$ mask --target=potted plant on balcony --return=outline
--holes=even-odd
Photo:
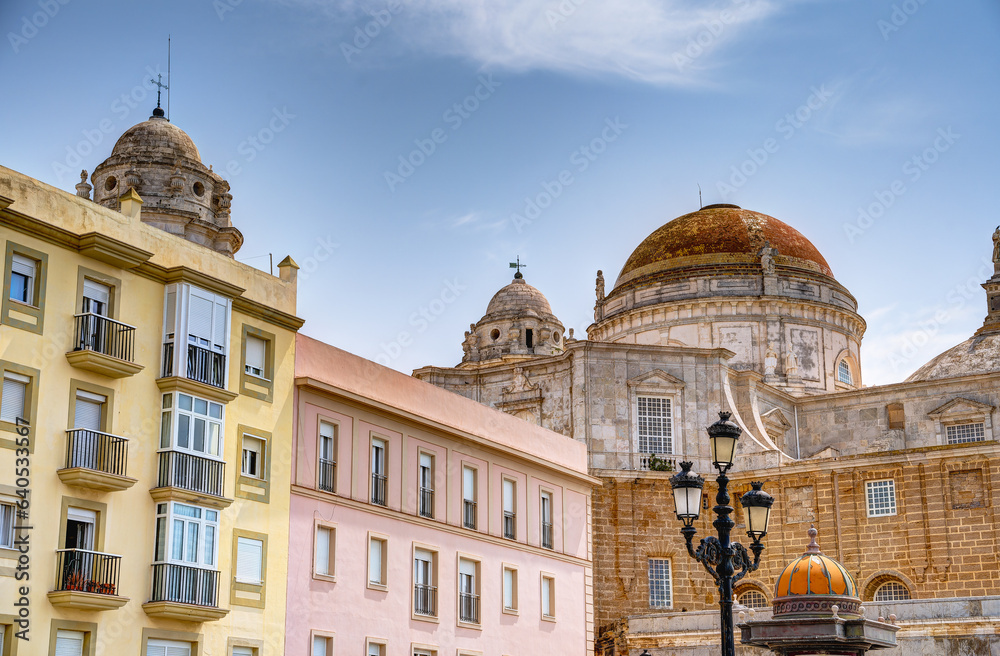
[[[72,591],[83,591],[84,587],[84,581],[82,576],[78,573],[74,573],[69,575],[66,580],[65,589]]]

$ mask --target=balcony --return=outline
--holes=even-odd
[[[331,460],[320,458],[319,463],[317,483],[317,488],[324,491],[335,492],[335,484],[336,462]]]
[[[387,478],[384,474],[373,473],[372,476],[371,499],[371,503],[378,505],[385,506],[387,505]]]
[[[155,501],[173,500],[221,509],[228,507],[234,500],[223,497],[225,478],[225,462],[179,451],[164,451],[159,453],[159,461],[157,487],[150,490],[150,494]]]
[[[543,521],[541,525],[541,547],[548,549],[553,549],[553,526],[551,522],[545,522]]]
[[[420,487],[419,492],[419,505],[418,512],[421,517],[430,518],[434,517],[433,505],[434,503],[434,492],[432,488]]]
[[[459,595],[459,621],[465,623],[480,624],[480,596],[472,593],[461,592]]]
[[[477,505],[475,501],[465,499],[463,502],[463,525],[465,528],[475,530],[477,526]]]
[[[437,615],[436,606],[436,587],[425,584],[414,584],[414,613],[418,615],[434,617]]]
[[[186,361],[182,363],[183,374],[174,371],[174,342],[164,342],[163,347],[163,359],[162,376],[157,381],[158,387],[163,391],[180,391],[226,404],[239,396],[225,388],[227,359],[225,354],[200,347],[193,344],[188,344]]]
[[[130,599],[118,595],[121,564],[121,556],[86,550],[74,549],[57,550],[57,573],[55,590],[48,593],[49,602],[54,606],[84,610],[104,611],[119,608],[127,603]]]
[[[503,516],[503,536],[505,539],[516,540],[516,516],[514,512],[504,511]]]
[[[82,429],[66,430],[67,444],[65,467],[57,472],[61,480],[68,485],[102,491],[117,491],[124,490],[132,486],[137,480],[126,476],[128,439],[97,431]]]
[[[104,316],[92,313],[75,314],[74,341],[74,349],[65,355],[72,366],[90,371],[113,378],[122,378],[134,375],[145,367],[134,363],[135,327],[125,324]]]
[[[219,571],[169,563],[152,564],[152,585],[150,601],[142,606],[148,616],[196,622],[219,620],[230,611],[218,608]]]

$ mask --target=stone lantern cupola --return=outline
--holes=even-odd
[[[521,273],[517,271],[512,282],[497,292],[491,300],[484,316],[465,333],[462,364],[489,362],[493,364],[497,360],[516,360],[562,353],[564,326],[552,312],[549,302],[539,290],[526,283]]]
[[[143,201],[141,221],[232,257],[243,244],[243,236],[232,224],[230,216],[231,195],[229,183],[203,163],[194,142],[185,132],[165,118],[163,110],[158,106],[149,119],[130,128],[117,141],[110,156],[96,167],[91,178],[94,188],[94,200],[108,208],[120,210],[119,199],[130,190],[136,191]]]

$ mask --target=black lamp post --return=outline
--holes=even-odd
[[[711,536],[702,539],[698,548],[694,549],[692,541],[696,533],[693,523],[699,517],[704,478],[691,471],[692,462],[681,462],[682,471],[671,478],[677,516],[683,523],[682,531],[689,554],[701,563],[717,584],[720,594],[722,656],[735,656],[733,613],[733,585],[747,574],[758,569],[763,546],[761,540],[767,533],[770,509],[774,501],[773,497],[762,490],[763,482],[752,482],[752,490],[743,495],[740,500],[746,512],[747,534],[752,540],[750,547],[754,555],[752,562],[746,549],[742,544],[730,542],[730,532],[736,523],[729,517],[733,511],[728,489],[729,479],[726,474],[732,466],[738,440],[742,432],[741,428],[729,420],[731,412],[719,412],[720,420],[708,427],[713,464],[719,472],[717,479],[718,489],[714,511],[718,517],[713,523],[719,537]]]

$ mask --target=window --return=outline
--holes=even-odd
[[[243,435],[242,460],[241,471],[242,475],[260,479],[264,478],[263,474],[264,470],[263,464],[265,452],[265,440],[248,435]]]
[[[518,608],[517,579],[517,571],[514,567],[503,566],[503,612],[516,612]]]
[[[839,382],[849,385],[853,385],[853,380],[850,366],[846,359],[839,360],[837,371],[838,379]]]
[[[435,650],[423,648],[413,648],[413,656],[437,656],[437,651]]]
[[[191,643],[183,642],[149,639],[147,643],[145,656],[191,656]]]
[[[109,399],[105,396],[78,389],[76,393],[74,413],[74,429],[84,429],[90,431],[101,431],[104,423],[105,405]]]
[[[181,393],[169,393],[163,395],[163,409],[161,419],[161,431],[160,448],[194,452],[199,455],[221,458],[224,413],[222,404]]]
[[[254,648],[250,647],[238,646],[234,646],[232,649],[231,656],[258,656],[255,652]]]
[[[463,466],[463,527],[471,529],[476,529],[477,525],[477,505],[476,500],[477,474],[476,469],[467,466]]]
[[[465,623],[480,624],[480,603],[479,578],[480,562],[471,559],[459,558],[458,584],[459,604],[459,621]]]
[[[981,441],[985,441],[985,431],[984,422],[979,422],[975,423],[966,423],[946,425],[946,438],[947,444],[958,444]]]
[[[434,514],[434,496],[433,465],[434,459],[432,455],[427,453],[419,453],[419,492],[418,511],[421,517],[433,518]]]
[[[542,548],[552,549],[554,545],[553,540],[553,524],[552,520],[553,514],[553,498],[551,492],[543,491],[541,494],[541,543]]]
[[[37,296],[36,285],[39,262],[14,252],[11,262],[10,287],[9,299],[35,307]]]
[[[192,286],[186,283],[178,283],[167,286],[165,293],[163,371],[163,377],[180,376],[225,389],[227,372],[226,359],[229,349],[231,302],[228,298]]]
[[[55,642],[54,656],[83,656],[86,637],[84,632],[77,631],[57,630]]]
[[[738,601],[741,605],[755,610],[766,609],[768,605],[766,597],[763,593],[758,590],[752,588],[738,595]]]
[[[313,636],[311,656],[332,656],[333,652],[332,637],[315,635]]]
[[[895,515],[897,511],[896,506],[895,488],[893,478],[888,480],[870,481],[866,483],[867,501],[867,513],[868,517]]]
[[[637,400],[638,442],[638,452],[645,454],[673,454],[672,433],[672,416],[671,399],[659,397],[647,397],[639,396]]]
[[[651,608],[670,608],[672,604],[671,564],[669,559],[649,559],[648,563],[649,591],[649,604]]]
[[[533,348],[533,329],[526,329],[525,333],[526,337],[526,343],[525,341],[526,348],[531,349]]]
[[[513,540],[516,539],[516,515],[515,511],[516,491],[516,484],[514,480],[504,478],[502,482],[503,533],[504,538]]]
[[[314,566],[314,574],[322,576],[333,577],[335,574],[335,530],[333,527],[317,525],[315,533]]]
[[[336,452],[336,437],[337,425],[320,421],[319,428],[317,487],[323,491],[335,492]]]
[[[92,314],[108,318],[110,309],[111,289],[109,285],[97,282],[85,277],[83,283],[83,289],[81,309],[81,313],[86,314]]]
[[[437,616],[436,581],[436,553],[418,547],[414,551],[414,615]]]
[[[2,394],[0,398],[0,420],[12,423],[17,423],[17,418],[26,419],[28,414],[27,410],[28,392],[31,379],[26,376],[9,371],[4,372]]]
[[[379,589],[384,589],[387,582],[386,578],[387,570],[387,540],[382,537],[369,536],[368,571],[368,578],[369,586]]]
[[[386,464],[386,450],[387,446],[385,440],[373,438],[371,445],[371,469],[372,473],[371,496],[371,503],[384,506],[387,505],[387,497],[386,493],[387,489]]]
[[[888,581],[877,588],[873,596],[874,602],[886,602],[904,600],[909,600],[911,597],[908,588],[898,581]]]
[[[266,378],[266,371],[265,367],[266,357],[266,342],[262,339],[258,337],[248,335],[245,339],[245,363],[244,368],[246,373],[259,378]]]
[[[93,510],[69,506],[67,509],[65,539],[63,548],[93,551],[94,547],[97,522],[97,513]]]
[[[553,619],[555,616],[555,582],[553,577],[548,575],[543,574],[541,578],[541,614],[544,619]]]
[[[154,562],[161,563],[168,562],[206,568],[215,568],[217,560],[218,511],[175,502],[157,504],[157,511],[154,552]]]
[[[263,581],[262,573],[263,565],[263,541],[242,537],[237,537],[237,557],[235,578],[239,582],[260,585]]]
[[[367,648],[366,652],[367,656],[386,656],[386,645],[382,643],[373,642],[369,640],[367,644]]]
[[[12,503],[0,502],[0,548],[14,549],[15,525],[15,505]]]

